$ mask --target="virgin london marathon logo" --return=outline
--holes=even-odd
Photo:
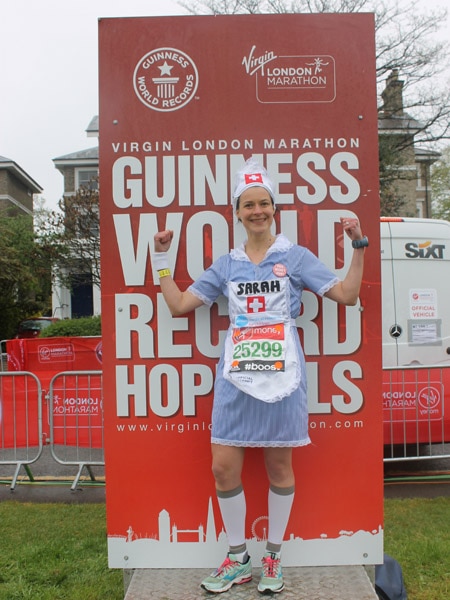
[[[195,95],[198,85],[198,72],[195,64],[189,56],[180,50],[172,48],[158,48],[149,52],[140,59],[135,68],[133,78],[133,82],[136,95],[143,104],[154,110],[164,112],[175,111],[187,105]]]
[[[332,56],[319,54],[311,55],[291,55],[287,56],[277,55],[273,50],[267,50],[262,53],[258,52],[255,44],[247,55],[243,57],[242,64],[247,74],[255,78],[257,100],[262,103],[326,103],[333,102],[336,96],[335,61]]]

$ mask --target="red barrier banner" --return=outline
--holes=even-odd
[[[311,446],[293,449],[297,491],[283,547],[283,565],[374,564],[383,560],[383,478],[382,445],[380,274],[377,113],[373,14],[290,14],[101,19],[99,25],[100,61],[100,159],[102,279],[102,306],[106,466],[109,563],[114,568],[217,567],[228,551],[211,472],[210,429],[215,370],[229,322],[225,298],[180,317],[171,317],[160,291],[159,280],[151,261],[154,233],[166,229],[175,231],[168,258],[175,281],[185,290],[212,262],[240,244],[246,232],[236,218],[231,198],[235,174],[252,155],[267,168],[277,190],[276,233],[282,232],[291,242],[306,246],[342,279],[348,270],[353,251],[348,240],[343,238],[339,217],[358,215],[370,241],[359,304],[344,308],[305,289],[302,310],[296,323],[307,362]],[[243,480],[247,502],[247,542],[252,558],[262,554],[267,533],[267,485],[261,448],[246,450]]]
[[[50,411],[52,411],[53,427],[53,443],[87,447],[103,448],[103,424],[102,385],[101,376],[78,374],[58,377],[53,388],[53,405],[45,404],[44,422],[50,423]],[[97,371],[102,369],[102,342],[100,337],[59,337],[52,338],[15,339],[7,341],[8,369],[12,371],[28,371],[34,373],[40,380],[44,393],[48,393],[51,381],[57,374],[67,371]]]
[[[99,370],[102,366],[102,342],[100,337],[57,337],[53,338],[30,338],[7,340],[8,371],[28,371],[38,374],[45,373],[44,377],[39,376],[44,386],[44,381],[63,371],[72,370]]]
[[[52,407],[53,427],[53,440],[55,444],[71,445],[80,447],[103,448],[103,412],[102,379],[101,375],[75,374],[77,375],[63,375],[53,379],[52,391],[53,403]]]
[[[450,438],[450,422],[444,408],[450,404],[450,368],[405,368],[401,368],[383,371],[382,402],[383,406],[384,444],[415,444],[442,443]]]
[[[7,448],[26,448],[40,445],[39,434],[39,391],[37,381],[30,376],[25,374],[10,375],[6,373],[0,377],[0,449]]]

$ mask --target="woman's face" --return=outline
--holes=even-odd
[[[236,214],[241,221],[247,232],[258,233],[264,232],[271,227],[273,220],[275,209],[271,196],[265,188],[255,186],[247,189],[241,194]]]

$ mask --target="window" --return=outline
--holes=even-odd
[[[423,165],[419,164],[416,163],[417,178],[417,182],[416,189],[423,189],[422,176],[423,171],[422,166]]]
[[[99,214],[98,207],[92,207],[91,211],[86,213],[85,215],[80,215],[80,218],[78,222],[79,231],[82,232],[84,237],[88,237],[99,238]]]
[[[85,189],[96,190],[98,189],[98,169],[76,169],[76,189],[85,188]]]

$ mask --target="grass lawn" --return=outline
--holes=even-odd
[[[104,504],[37,504],[8,501],[0,504],[0,600],[123,600],[123,582],[121,570],[110,570],[107,566],[105,508]],[[397,559],[402,566],[408,594],[408,600],[449,600],[450,593],[450,497],[431,499],[386,499],[385,504],[385,551]]]
[[[402,567],[404,578],[409,600],[450,600],[450,497],[431,499],[385,499],[385,551],[396,559]]]
[[[0,504],[0,600],[124,600],[122,571],[107,569],[105,510],[105,504],[37,504],[8,501]]]

